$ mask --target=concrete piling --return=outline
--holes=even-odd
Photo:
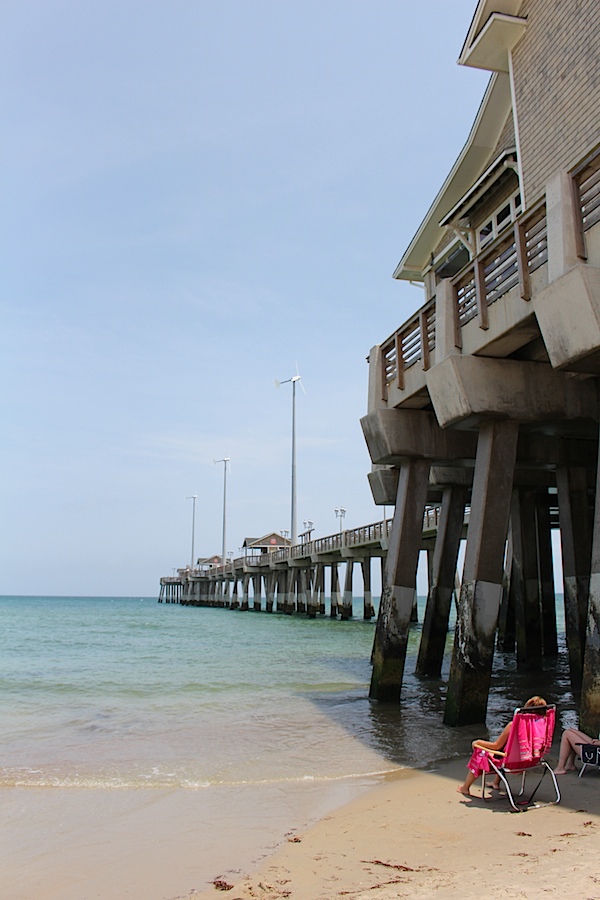
[[[511,420],[502,422],[485,422],[479,429],[471,503],[471,511],[452,660],[444,718],[445,725],[471,724],[485,721],[492,666],[494,641],[502,592],[504,550],[508,528],[513,477],[519,428],[517,423]]]

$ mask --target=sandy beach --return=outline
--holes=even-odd
[[[330,815],[305,832],[288,836],[285,844],[259,871],[237,880],[216,872],[216,886],[209,890],[187,895],[195,900],[209,900],[221,896],[236,900],[279,900],[284,897],[299,900],[331,900],[344,897],[353,900],[389,900],[399,897],[479,898],[486,897],[538,898],[544,896],[579,898],[600,898],[600,773],[588,769],[582,780],[571,774],[560,778],[561,804],[545,805],[552,798],[548,775],[539,793],[540,806],[521,813],[512,812],[505,797],[485,802],[480,799],[480,781],[472,788],[473,798],[462,798],[455,789],[465,772],[463,761],[454,761],[429,772],[408,770]]]
[[[452,760],[429,770],[402,769],[373,788],[363,783],[360,795],[347,804],[348,786],[340,785],[337,799],[317,784],[307,787],[302,801],[285,802],[277,790],[257,786],[253,812],[248,796],[231,787],[219,797],[219,808],[208,808],[201,791],[177,790],[92,791],[15,788],[2,790],[3,826],[0,847],[0,897],[9,900],[213,900],[221,896],[236,900],[335,900],[387,900],[405,896],[426,898],[539,897],[600,898],[600,772],[589,769],[581,780],[572,774],[560,777],[561,804],[551,806],[552,793],[548,775],[539,793],[540,806],[521,813],[512,812],[505,796],[480,800],[480,780],[474,786],[471,800],[455,792],[465,773],[465,760]],[[316,800],[322,803],[321,819],[305,830],[293,828],[301,821],[315,821]]]

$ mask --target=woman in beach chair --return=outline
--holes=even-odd
[[[512,806],[517,810],[506,775],[510,773],[522,774],[521,794],[524,788],[525,776],[528,769],[541,766],[544,774],[548,771],[552,773],[558,803],[560,796],[552,771],[543,758],[544,754],[550,749],[554,727],[554,706],[548,706],[542,697],[534,696],[529,699],[523,708],[517,709],[512,722],[508,724],[496,741],[477,740],[473,742],[473,753],[467,766],[469,773],[463,784],[457,788],[459,793],[470,797],[470,788],[478,776],[482,775],[482,795],[485,795],[485,773],[495,772],[492,789],[499,789],[501,780],[503,782]]]
[[[576,756],[581,758],[581,745],[591,745],[600,746],[600,740],[591,738],[586,734],[576,729],[566,729],[562,734],[559,753],[559,759],[556,767],[554,770],[554,775],[562,775],[572,771],[576,771],[575,760]]]

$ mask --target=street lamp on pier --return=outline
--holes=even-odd
[[[340,508],[335,508],[335,514],[339,521],[339,530],[341,534],[343,530],[343,521],[345,517],[346,513],[346,508],[342,507],[338,507]]]

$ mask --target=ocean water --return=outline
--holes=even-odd
[[[95,788],[177,787],[198,790],[213,786],[278,784],[376,778],[402,766],[422,766],[467,752],[472,736],[481,735],[482,726],[452,729],[441,724],[452,637],[449,633],[443,679],[420,682],[413,674],[421,626],[411,631],[402,704],[397,707],[382,706],[367,700],[374,622],[315,620],[293,616],[158,604],[155,598],[4,597],[0,599],[0,786]],[[560,659],[535,675],[517,672],[513,656],[497,654],[487,725],[492,733],[501,728],[512,708],[536,692],[558,703],[562,726],[574,723],[563,638]]]

